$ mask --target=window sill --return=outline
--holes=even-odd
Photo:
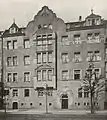
[[[77,61],[79,62],[75,61],[73,62],[76,63],[81,63],[83,61]]]
[[[30,81],[24,81],[24,83],[30,83]]]
[[[29,66],[31,64],[24,64],[24,66]]]

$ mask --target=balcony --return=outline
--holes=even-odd
[[[56,86],[56,79],[54,75],[52,78],[52,81],[37,81],[37,77],[34,77],[33,79],[34,85],[34,89],[41,88],[45,88],[45,87],[47,83],[47,86],[51,88],[52,86],[55,90]]]

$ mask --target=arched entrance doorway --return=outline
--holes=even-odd
[[[62,109],[68,109],[68,95],[67,94],[63,94],[61,97],[63,98],[61,98],[62,100]]]
[[[18,103],[17,102],[13,102],[13,109],[18,109]]]

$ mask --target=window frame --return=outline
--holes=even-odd
[[[11,41],[7,41],[7,50],[11,50],[12,49],[12,45]]]
[[[82,76],[82,70],[80,69],[74,69],[73,72],[73,80],[81,80]],[[80,78],[79,79],[75,79],[75,71],[80,71],[80,75],[79,73]]]
[[[69,70],[63,70],[61,71],[62,79],[63,80],[69,80],[69,76],[70,78],[69,74]],[[66,75],[64,75],[65,73],[63,72],[66,72]],[[64,73],[64,74],[63,75],[63,73]],[[64,78],[64,76],[65,76],[65,77]]]
[[[30,89],[24,89],[24,97],[29,97],[30,95]]]
[[[13,40],[13,49],[17,49],[18,48],[17,44],[18,46],[17,41],[18,40]]]
[[[24,72],[24,82],[30,82],[30,72]],[[27,76],[25,76],[26,74]],[[28,78],[29,78],[29,81]],[[27,78],[25,79],[25,78]],[[27,80],[26,80],[27,79]]]
[[[13,56],[13,66],[17,66],[18,65],[17,56]]]
[[[30,48],[30,40],[28,39],[24,39],[23,41],[23,45],[24,49]],[[26,42],[28,42],[27,44],[26,46]]]
[[[13,89],[12,94],[13,97],[18,97],[18,89]]]
[[[16,82],[18,81],[18,73],[13,73],[13,80],[11,81]],[[14,76],[15,75],[17,76]]]
[[[24,65],[30,65],[30,55],[25,55],[24,58]]]

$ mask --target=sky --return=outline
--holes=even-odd
[[[63,19],[66,22],[74,21],[78,21],[79,16],[82,16],[83,21],[90,13],[91,15],[91,9],[93,9],[95,14],[101,15],[103,17],[101,18],[107,19],[107,0],[0,0],[0,30],[3,30],[8,29],[13,22],[14,18],[16,23],[19,27],[26,27],[29,21],[33,20],[34,17],[38,12],[44,5],[48,6],[58,17]]]

